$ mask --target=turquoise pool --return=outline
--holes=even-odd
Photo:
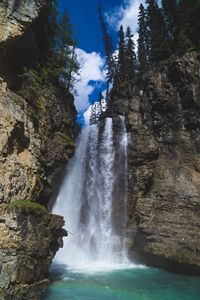
[[[200,278],[196,277],[173,274],[162,270],[150,268],[137,268],[111,271],[109,272],[90,272],[82,273],[68,270],[63,266],[53,266],[52,273],[52,282],[44,299],[47,300],[196,300],[200,299]]]

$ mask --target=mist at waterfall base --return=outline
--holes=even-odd
[[[178,275],[169,273],[161,270],[149,268],[140,265],[136,265],[128,259],[126,247],[127,183],[127,153],[128,137],[126,132],[125,121],[124,117],[119,117],[115,124],[111,118],[106,119],[104,125],[93,125],[83,129],[78,140],[75,155],[68,164],[63,182],[53,212],[65,217],[65,228],[71,232],[65,240],[63,249],[60,249],[54,261],[51,273],[52,282],[44,299],[49,300],[132,300],[198,300],[200,295],[200,280],[196,277]],[[118,131],[117,135],[113,133],[113,127]]]
[[[125,119],[121,115],[117,121],[118,140],[114,137],[113,130],[113,119],[107,118],[103,125],[93,125],[82,129],[77,146],[75,155],[68,165],[65,178],[53,211],[55,213],[64,216],[66,224],[65,229],[73,233],[68,236],[65,242],[64,248],[60,250],[56,258],[57,262],[66,264],[70,269],[82,271],[97,271],[118,269],[132,267],[127,257],[125,242],[125,233],[127,209],[127,146],[128,140],[125,125]]]

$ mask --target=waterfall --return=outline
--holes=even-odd
[[[66,265],[72,269],[81,270],[92,269],[97,270],[119,268],[129,263],[125,245],[125,236],[127,216],[127,150],[128,140],[126,130],[124,117],[118,117],[118,139],[116,139],[113,133],[114,124],[112,118],[107,118],[103,125],[96,124],[82,129],[80,136],[78,140],[75,154],[68,164],[65,177],[63,182],[54,208],[53,213],[64,216],[65,220],[65,228],[71,232],[65,241],[64,248],[59,251],[56,257],[57,261]]]

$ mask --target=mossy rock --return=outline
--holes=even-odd
[[[27,200],[15,200],[8,205],[7,210],[10,211],[19,211],[28,214],[32,214],[41,215],[48,214],[48,212],[46,208],[42,205],[36,202],[31,201]]]
[[[71,120],[68,118],[67,117],[65,121],[67,126],[70,126],[71,124]]]
[[[57,135],[61,138],[62,138],[63,141],[68,145],[72,147],[75,147],[75,145],[73,141],[69,136],[64,134],[61,132],[57,132]]]

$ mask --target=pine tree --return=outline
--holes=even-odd
[[[168,36],[170,45],[170,48],[172,53],[176,52],[177,48],[177,39],[180,29],[179,21],[178,16],[178,7],[177,0],[162,0],[162,8],[165,22]]]
[[[178,37],[179,47],[180,51],[183,52],[188,49],[195,46],[199,46],[200,44],[199,29],[200,31],[200,1],[198,0],[180,0],[179,3],[178,7],[179,11],[180,27],[180,32]]]
[[[98,98],[97,102],[96,102],[91,105],[91,110],[89,122],[90,125],[97,124],[103,112],[102,103],[103,97],[101,91],[98,96]]]
[[[148,71],[149,67],[148,65],[150,60],[149,55],[148,35],[146,17],[146,12],[143,5],[141,3],[139,8],[138,23],[138,42],[137,40],[138,46],[138,52],[139,72],[141,76],[142,74],[142,76]]]
[[[127,28],[126,35],[126,39],[125,56],[125,61],[126,75],[128,80],[130,80],[134,78],[137,72],[137,60],[135,50],[135,45],[133,39],[133,35],[129,26]]]
[[[45,84],[51,81],[55,83],[61,82],[64,83],[65,87],[69,90],[73,81],[73,74],[78,71],[78,65],[76,57],[75,48],[75,42],[72,37],[73,32],[67,11],[65,10],[62,16],[58,18],[57,0],[48,1],[47,5],[41,14],[37,23],[35,24],[36,28],[35,28],[37,43],[39,45],[38,50],[38,65],[34,70],[38,72],[38,76],[40,76]]]
[[[57,5],[58,5],[57,0],[52,0],[47,3],[45,7],[41,12],[37,22],[35,24],[35,34],[36,44],[39,45],[38,50],[38,60],[40,67],[44,66],[47,62],[47,61],[53,54],[57,36],[58,26],[57,18],[58,14]]]
[[[96,111],[94,103],[92,106],[91,104],[91,110],[89,122],[90,125],[96,124]]]
[[[78,71],[78,64],[76,58],[75,47],[75,43],[72,37],[72,28],[70,24],[68,15],[65,10],[64,14],[58,19],[57,0],[49,0],[47,4],[34,24],[32,29],[34,38],[36,42],[36,49],[33,49],[38,52],[37,54],[37,64],[33,64],[29,65],[24,69],[24,73],[20,75],[21,81],[21,88],[20,92],[26,100],[33,107],[37,108],[37,100],[43,95],[45,88],[51,84],[55,86],[60,85],[69,91],[73,83],[74,77],[74,73]]]
[[[63,81],[64,81],[67,88],[69,90],[73,81],[73,73],[77,73],[78,69],[78,64],[76,59],[75,48],[76,44],[72,37],[73,32],[72,28],[67,11],[65,10],[59,21],[58,26],[58,30],[56,48],[55,47],[56,53],[58,66],[58,76],[61,75]]]
[[[123,81],[125,79],[126,73],[125,75],[126,70],[125,61],[125,42],[123,26],[121,24],[119,32],[119,45],[118,62],[118,76],[119,82]]]
[[[175,38],[179,27],[178,12],[178,7],[177,0],[162,0],[162,7],[165,21],[169,36],[173,38]]]
[[[149,31],[148,30],[148,35],[149,37],[148,42],[150,50],[150,61],[152,65],[156,65],[161,61],[167,58],[170,54],[170,50],[168,38],[163,16],[161,10],[158,5],[156,0],[146,0],[147,6],[147,23]]]
[[[98,120],[100,118],[102,113],[103,113],[102,103],[103,97],[102,92],[99,92],[98,99],[99,107]]]
[[[107,75],[108,85],[113,82],[116,74],[116,70],[115,61],[113,55],[113,46],[112,39],[108,32],[107,25],[103,17],[102,11],[100,6],[98,7],[100,24],[101,25],[103,36],[103,41],[105,50],[106,58],[107,70],[108,68]]]
[[[191,8],[190,14],[191,18],[191,36],[192,40],[195,45],[195,46],[200,47],[200,14],[200,0],[196,0],[195,2],[194,0],[194,4]]]
[[[53,49],[52,49],[47,61],[43,68],[42,75],[44,80],[48,82],[49,79],[56,83],[59,82],[61,83],[69,90],[73,82],[73,74],[78,72],[79,66],[76,58],[75,47],[75,42],[72,37],[73,30],[72,29],[67,11],[65,10],[62,16],[58,19],[56,27],[56,33],[53,45]]]

